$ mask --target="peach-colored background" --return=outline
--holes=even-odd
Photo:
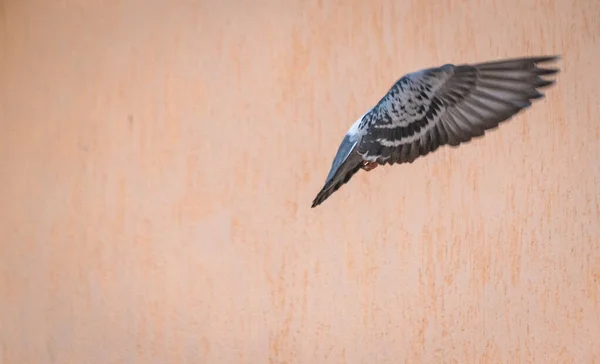
[[[0,174],[0,363],[255,363],[600,363],[600,2],[588,0],[368,1],[114,0],[3,0],[0,9]],[[327,173],[342,136],[355,119],[374,104],[400,75],[427,66],[538,54],[562,54],[561,73],[546,99],[484,138],[457,149],[444,148],[419,162],[361,173],[317,209],[309,208]]]

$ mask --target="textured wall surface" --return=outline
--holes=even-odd
[[[260,2],[192,0],[97,0],[87,1],[3,0],[0,11],[0,364],[78,363],[600,363],[600,73],[600,2],[587,0],[384,1],[270,0]],[[558,84],[535,106],[485,137],[458,149],[443,148],[415,164],[381,168],[358,175],[316,210],[308,207],[322,185],[342,136],[355,119],[371,107],[402,74],[427,66],[539,54],[562,54]]]

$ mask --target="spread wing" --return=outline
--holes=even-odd
[[[320,204],[356,174],[365,162],[376,162],[380,164],[411,163],[417,158],[428,154],[445,145],[457,146],[479,136],[483,136],[486,131],[494,128],[531,105],[532,101],[544,97],[539,89],[552,85],[555,81],[541,78],[558,73],[558,69],[538,67],[538,64],[558,60],[558,56],[508,59],[475,64],[453,65],[449,64],[408,74],[396,82],[378,104],[357,121],[343,139],[332,165],[324,186],[313,201],[312,208]]]
[[[381,164],[412,163],[416,158],[427,155],[445,144],[457,146],[483,134],[531,105],[531,101],[544,97],[539,89],[553,84],[555,80],[547,80],[540,77],[557,74],[558,69],[539,68],[537,64],[557,60],[559,56],[510,59],[476,64],[446,65],[409,74],[400,79],[361,122],[362,137],[356,149],[365,160]]]

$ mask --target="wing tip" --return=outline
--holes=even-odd
[[[336,188],[336,184],[332,184],[329,180],[321,189],[313,200],[311,204],[311,208],[314,208],[320,205],[332,195],[332,194],[340,187]]]
[[[322,204],[332,193],[333,192],[329,192],[329,190],[325,188],[323,188],[317,195],[312,202],[311,207],[312,208],[314,208]]]
[[[563,59],[561,54],[549,54],[547,55],[525,56],[526,57],[516,58],[509,58],[505,60],[508,61],[516,61],[521,60],[536,64],[540,63],[544,63],[556,61]]]
[[[318,206],[318,205],[322,202],[318,201],[318,194],[317,197],[312,201],[311,208],[314,208]]]
[[[473,64],[476,68],[490,70],[511,69],[515,68],[532,67],[537,71],[546,72],[550,74],[556,73],[553,69],[544,69],[536,67],[540,64],[544,64],[550,62],[557,61],[562,59],[562,55],[558,54],[553,54],[551,55],[545,55],[529,56],[506,58],[500,58],[495,60],[479,62]],[[555,70],[558,72],[558,69]]]
[[[554,55],[538,56],[531,57],[533,63],[543,63],[548,62],[561,60],[562,59],[562,55],[560,54],[552,54]]]
[[[555,85],[556,84],[556,80],[554,79],[550,80],[544,80],[536,85],[536,89],[545,89]]]

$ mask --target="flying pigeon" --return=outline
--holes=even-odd
[[[311,209],[319,205],[348,181],[360,170],[371,171],[379,165],[411,163],[445,145],[456,147],[484,134],[487,130],[492,129],[530,106],[533,100],[545,97],[539,90],[554,84],[555,80],[541,78],[559,73],[559,68],[539,68],[537,64],[558,60],[561,56],[539,56],[496,60],[473,64],[447,64],[406,74],[397,81],[380,101],[353,124],[341,142],[324,185],[313,201]]]

